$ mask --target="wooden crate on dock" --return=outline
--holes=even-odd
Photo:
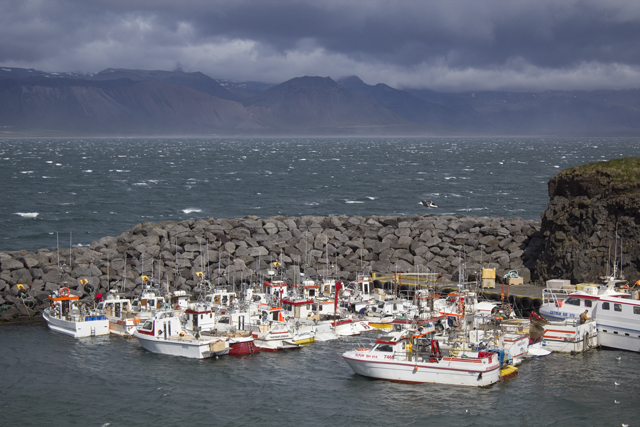
[[[523,285],[523,278],[519,277],[517,278],[508,278],[507,280],[507,284],[510,285]]]
[[[495,278],[491,278],[493,279],[482,279],[482,288],[495,288]]]

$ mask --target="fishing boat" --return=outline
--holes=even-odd
[[[587,351],[598,346],[598,334],[596,322],[592,319],[585,322],[580,322],[579,319],[564,319],[562,320],[552,320],[542,325],[544,332],[542,339],[542,347],[547,350],[554,352],[574,354]]]
[[[179,318],[175,311],[169,310],[159,310],[152,319],[146,320],[133,334],[143,348],[154,353],[198,359],[204,359],[229,353],[229,346],[227,341],[220,337],[198,337],[183,328]]]
[[[600,299],[604,297],[631,298],[631,294],[625,290],[618,289],[617,285],[626,281],[612,277],[607,277],[604,285],[591,284],[579,286],[583,289],[574,292],[568,293],[566,291],[553,289],[548,287],[543,289],[542,294],[542,305],[538,312],[544,317],[549,320],[579,319],[580,315],[586,310],[589,317],[594,317],[593,310]]]
[[[73,295],[68,287],[63,287],[58,291],[54,291],[53,295],[49,296],[50,306],[43,311],[43,317],[51,330],[69,335],[75,338],[79,338],[104,335],[109,335],[109,321],[102,312],[91,308],[86,304],[80,301],[79,296]]]
[[[288,324],[274,321],[267,325],[259,325],[259,332],[253,332],[253,338],[257,347],[264,351],[275,352],[302,348],[302,345],[293,341],[294,335],[291,331]]]
[[[640,301],[626,298],[610,297],[609,296],[600,298],[594,311],[594,316],[597,324],[598,342],[601,346],[609,348],[631,351],[640,352]]]
[[[245,326],[249,326],[248,321],[249,317],[248,313],[236,311],[222,315],[217,314],[212,311],[209,304],[197,302],[190,304],[181,317],[181,320],[186,330],[197,338],[206,337],[215,337],[227,340],[229,348],[229,354],[236,355],[248,355],[259,353],[260,349],[256,346],[250,330],[245,330]]]
[[[133,309],[131,302],[128,298],[124,298],[115,292],[111,292],[107,295],[106,299],[98,304],[98,309],[102,311],[109,321],[109,329],[110,333],[127,337],[131,337],[142,317],[145,319],[152,316],[151,311],[146,310],[141,312]]]
[[[449,355],[447,351],[441,351],[438,343],[433,337],[436,328],[419,331],[415,329],[394,331],[380,337],[372,348],[362,348],[345,352],[342,356],[356,374],[378,379],[407,383],[431,383],[480,387],[492,385],[500,380],[500,362],[498,353],[489,352],[467,351],[455,356]]]

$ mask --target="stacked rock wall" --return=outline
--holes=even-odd
[[[392,216],[317,216],[226,219],[192,220],[179,222],[141,223],[117,237],[105,237],[87,247],[68,249],[42,249],[32,253],[26,251],[0,252],[0,318],[8,320],[20,314],[20,298],[34,298],[35,311],[41,311],[51,291],[65,285],[82,298],[88,296],[80,280],[85,279],[96,292],[105,292],[116,287],[131,296],[140,293],[143,285],[141,276],[146,275],[173,289],[193,290],[199,280],[195,273],[200,271],[209,276],[212,283],[221,285],[256,282],[263,280],[275,261],[279,263],[279,274],[287,280],[299,279],[301,269],[306,278],[314,279],[329,276],[345,281],[355,279],[358,274],[389,274],[393,272],[440,272],[449,280],[457,282],[460,263],[466,266],[467,279],[473,280],[482,267],[496,268],[498,277],[513,269],[528,281],[542,243],[539,234],[539,222],[514,218],[413,215],[404,217]]]

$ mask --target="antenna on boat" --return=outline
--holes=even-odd
[[[127,255],[125,251],[123,274],[121,289],[121,292],[124,292],[125,290],[126,270],[126,267]]]
[[[206,240],[207,244],[206,246],[207,254],[207,279],[210,280],[210,261],[209,250],[208,239]]]

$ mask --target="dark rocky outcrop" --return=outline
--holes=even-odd
[[[640,278],[640,158],[626,158],[584,165],[562,171],[551,180],[548,185],[550,200],[548,208],[542,217],[541,229],[544,239],[542,252],[535,269],[534,278],[540,281],[557,278],[569,279],[575,283],[596,281],[607,273],[607,267],[610,273],[616,260],[627,279],[634,283]]]
[[[539,222],[517,218],[412,215],[407,217],[389,216],[317,216],[222,219],[190,220],[181,222],[141,223],[117,237],[105,237],[87,247],[53,250],[0,252],[0,320],[10,320],[20,315],[21,298],[30,298],[35,313],[42,310],[51,291],[65,285],[82,298],[90,298],[80,280],[86,279],[96,292],[104,292],[113,287],[124,288],[126,296],[141,294],[143,284],[141,276],[146,275],[163,284],[169,283],[170,289],[193,290],[199,280],[195,273],[201,271],[210,277],[212,282],[220,285],[262,281],[275,261],[281,263],[278,274],[291,281],[302,270],[307,278],[320,278],[330,275],[344,281],[355,279],[358,274],[375,272],[382,275],[394,272],[440,272],[447,280],[457,282],[460,263],[464,263],[469,279],[473,280],[482,266],[496,268],[499,277],[513,269],[528,281],[542,242],[539,235]]]

